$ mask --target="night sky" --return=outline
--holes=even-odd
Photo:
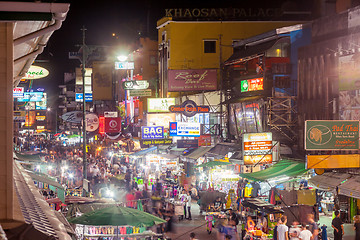
[[[86,0],[75,0],[70,2],[70,8],[67,17],[60,29],[55,31],[43,53],[36,59],[47,61],[35,63],[50,70],[50,75],[42,80],[35,81],[33,89],[43,86],[50,96],[48,100],[50,105],[54,105],[56,99],[58,99],[58,85],[63,83],[63,76],[64,72],[72,72],[81,63],[77,60],[68,60],[68,52],[78,50],[77,44],[80,44],[82,40],[82,33],[80,30],[84,24],[86,30],[86,43],[90,45],[116,45],[120,46],[134,42],[141,36],[148,36],[157,41],[156,21],[165,15],[165,8],[206,8],[251,7],[256,8],[281,7],[281,4],[290,1],[278,0],[265,1],[241,0],[234,1],[230,0],[215,1],[213,0],[206,1],[174,0],[130,0],[126,1],[120,0],[104,0],[100,1]],[[118,38],[113,37],[111,33],[115,33]],[[68,2],[70,1],[55,1],[58,2]]]

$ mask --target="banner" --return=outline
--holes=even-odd
[[[213,90],[217,90],[217,69],[188,69],[186,70],[168,70],[168,91],[176,91],[174,92],[183,91],[194,91]]]
[[[170,136],[174,136],[193,137],[199,137],[201,134],[201,127],[200,123],[196,123],[180,122],[170,122],[170,127],[169,125],[170,131]]]
[[[93,65],[93,100],[112,100],[113,98],[112,85],[112,76],[113,66],[111,62],[94,62]]]
[[[359,120],[349,121],[325,120],[309,120],[305,122],[305,149],[308,150],[359,150]]]
[[[117,133],[121,132],[121,118],[119,117],[115,118],[105,118],[105,133]]]
[[[140,142],[141,149],[142,148],[147,148],[151,145],[171,145],[172,143],[172,139],[157,139],[145,140],[141,139]]]

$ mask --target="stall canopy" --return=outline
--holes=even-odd
[[[354,176],[352,177],[343,183],[338,187],[338,192],[340,195],[344,195],[346,196],[355,198],[360,199],[360,176]]]
[[[285,212],[284,211],[280,209],[276,209],[274,205],[256,198],[248,198],[250,199],[245,199],[242,203],[243,206],[246,207],[263,212],[270,214],[281,213]]]
[[[15,159],[17,159],[21,161],[38,162],[42,162],[43,160],[41,154],[26,154],[22,153],[14,152],[14,154],[13,154]]]
[[[240,144],[232,143],[219,143],[216,145],[208,151],[208,154],[217,155],[224,157],[224,156],[230,152],[234,153],[235,152],[241,150],[241,146]]]
[[[211,148],[212,147],[200,147],[196,149],[188,154],[184,155],[184,157],[192,159],[196,159],[195,160],[199,158],[200,157],[204,156]]]
[[[155,146],[153,147],[152,147],[142,150],[139,151],[131,154],[130,156],[141,156],[146,154],[149,153],[153,152],[157,150],[157,147]]]
[[[305,163],[300,160],[296,160],[282,159],[277,163],[270,167],[262,171],[255,172],[251,173],[241,173],[240,176],[247,179],[257,181],[266,181],[274,178],[283,177],[294,177],[302,174],[306,172],[307,170],[305,167]]]
[[[231,165],[232,164],[228,162],[218,161],[209,161],[211,162],[207,162],[193,167],[197,168],[202,167],[207,167],[211,168],[217,166]]]
[[[321,175],[317,175],[309,179],[310,184],[314,185],[317,188],[326,191],[332,191],[344,181],[350,177],[351,176],[350,174],[342,173],[330,172],[328,172]]]

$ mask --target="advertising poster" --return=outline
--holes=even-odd
[[[217,69],[187,69],[185,70],[168,70],[168,91],[172,92],[172,91],[176,92],[181,91],[194,91],[213,90],[217,90]]]
[[[272,163],[272,148],[273,144],[272,137],[272,133],[270,132],[266,132],[262,133],[255,133],[243,134],[243,146],[244,164],[246,165],[263,164],[267,164]]]
[[[264,90],[263,79],[264,78],[256,78],[254,79],[242,80],[241,83],[241,92],[248,92],[253,91]]]
[[[94,62],[93,65],[93,74],[92,78],[93,78],[92,84],[93,90],[92,88],[93,94],[93,100],[112,100],[113,98],[112,83],[112,76],[113,66],[111,62]]]
[[[176,121],[176,117],[175,113],[154,113],[152,114],[147,114],[147,125],[150,126],[162,126],[165,128],[169,128],[169,124],[170,122],[174,122]]]
[[[47,97],[46,93],[43,93],[43,97],[42,97],[41,101],[37,102],[35,102],[35,106],[36,110],[46,110],[47,108]]]
[[[177,122],[170,122],[169,130],[170,132],[170,136],[174,136],[193,137],[199,137],[201,134],[201,124],[199,123],[178,122]]]
[[[162,126],[142,126],[141,129],[141,139],[163,139],[164,137],[164,127]]]
[[[359,121],[357,120],[352,121],[324,120],[309,120],[305,122],[305,149],[308,150],[359,150]]]
[[[360,118],[360,90],[350,90],[348,91],[340,91],[339,94],[339,111],[340,119],[343,120],[359,120]]]
[[[169,112],[169,108],[171,105],[175,105],[175,98],[148,98],[147,101],[148,112]]]
[[[339,90],[342,91],[352,90],[356,89],[360,89],[360,54],[358,53],[357,53],[352,55],[344,56],[339,57]]]

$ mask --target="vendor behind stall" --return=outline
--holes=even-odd
[[[221,201],[221,197],[217,197],[213,204],[213,208],[215,212],[220,211],[223,209],[223,202]]]
[[[248,215],[246,224],[245,228],[247,232],[255,230],[255,225],[254,221],[253,221],[251,216],[249,216]]]
[[[267,232],[268,228],[268,223],[266,217],[264,216],[259,212],[257,216],[258,217],[257,220],[256,228],[259,230],[260,230],[265,233]]]

